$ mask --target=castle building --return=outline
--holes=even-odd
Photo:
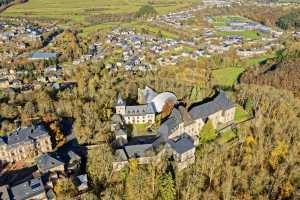
[[[12,133],[6,136],[0,137],[0,164],[11,162],[19,161],[27,159],[33,159],[44,153],[52,151],[52,147],[51,140],[50,136],[43,126],[39,125],[40,126],[33,126],[24,128],[20,128],[16,130]]]
[[[234,122],[235,110],[235,106],[228,98],[223,91],[220,91],[217,96],[207,103],[201,104],[197,103],[188,110],[178,102],[174,94],[166,92],[158,94],[151,89],[147,87],[143,90],[139,90],[139,99],[145,104],[138,106],[126,106],[126,103],[119,97],[115,112],[125,121],[125,124],[148,123],[155,119],[155,115],[163,111],[165,104],[172,100],[174,106],[171,113],[165,121],[160,125],[154,138],[143,141],[139,138],[136,142],[133,138],[127,139],[127,132],[122,129],[124,127],[122,123],[117,123],[121,119],[113,118],[115,122],[113,127],[116,134],[116,140],[122,139],[124,141],[118,150],[116,156],[117,160],[114,164],[114,169],[118,171],[128,164],[128,160],[134,158],[138,160],[139,164],[146,164],[151,162],[155,162],[161,159],[161,156],[165,155],[174,159],[178,170],[181,170],[194,163],[195,159],[195,148],[199,143],[199,135],[203,127],[208,120],[211,120],[216,130],[232,125]],[[144,121],[140,116],[150,115],[150,121]],[[119,130],[115,130],[115,127],[119,127]],[[148,110],[146,109],[152,107]]]

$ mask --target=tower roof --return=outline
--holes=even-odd
[[[116,107],[117,106],[125,106],[126,104],[124,100],[123,99],[119,93],[119,95],[117,101]]]

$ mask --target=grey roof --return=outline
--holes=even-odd
[[[116,105],[117,106],[125,106],[126,104],[126,103],[122,98],[120,94],[118,97],[118,99]]]
[[[171,148],[175,150],[178,154],[181,154],[186,152],[194,148],[195,148],[195,147],[192,140],[186,137],[184,137],[180,138],[180,139],[176,141],[170,140],[169,139],[168,144],[170,144]]]
[[[24,128],[20,128],[16,130],[12,133],[6,136],[4,136],[1,138],[4,143],[10,146],[13,145],[20,143],[32,142],[34,140],[40,137],[48,136],[50,137],[48,133],[44,127],[40,125],[38,126],[32,126]],[[1,145],[1,141],[0,143]]]
[[[158,95],[154,90],[147,86],[146,86],[144,90],[143,89],[144,100],[145,98],[145,103],[151,103],[152,100]]]
[[[23,200],[30,199],[35,196],[45,192],[44,186],[41,180],[41,178],[34,178],[36,179],[31,179],[31,180],[12,187],[11,188],[12,193],[15,200]]]
[[[172,111],[172,112],[168,119],[160,126],[158,130],[158,134],[159,136],[164,138],[167,139],[169,135],[170,134],[176,130],[179,126],[179,124],[183,122],[180,111],[178,109],[174,108]]]
[[[119,129],[115,134],[118,136],[122,136],[127,135],[126,131],[122,129]]]
[[[118,149],[118,151],[117,149],[115,153],[116,159],[116,160],[121,161],[127,161],[128,159],[126,154],[124,150],[125,149]]]
[[[147,157],[145,153],[153,150],[152,145],[153,144],[141,144],[139,145],[135,145],[125,146],[125,150],[129,158],[140,157]]]
[[[126,110],[125,115],[128,116],[139,116],[149,114],[154,114],[155,112],[155,110],[153,104],[149,104],[145,105],[130,106],[126,106]]]
[[[88,174],[85,174],[81,175],[77,176],[77,177],[80,181],[82,183],[87,183],[88,182],[87,175]]]
[[[220,92],[218,96],[212,101],[195,107],[190,110],[189,112],[193,119],[198,119],[200,118],[204,120],[208,118],[210,115],[215,113],[221,110],[227,110],[234,107],[235,106],[227,97],[224,92]]]
[[[57,53],[53,53],[41,52],[35,52],[37,53],[33,53],[31,56],[31,59],[48,59],[55,58],[57,57]]]
[[[68,150],[68,154],[67,152],[69,159],[69,161],[80,161],[81,159],[81,157],[73,151],[71,149],[69,152]]]
[[[54,154],[52,155],[48,153],[49,154],[44,154],[37,159],[37,166],[39,169],[40,170],[45,173],[52,169],[53,168],[63,165],[64,165],[64,162],[61,161],[58,156],[54,155]]]

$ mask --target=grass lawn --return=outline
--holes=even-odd
[[[132,131],[134,135],[140,134],[139,133],[143,135],[147,132],[147,127],[149,127],[145,124],[135,124],[133,125],[133,129]]]
[[[27,3],[14,6],[6,10],[2,15],[9,16],[21,16],[50,18],[63,19],[70,19],[76,21],[83,21],[85,17],[89,15],[104,14],[116,14],[131,13],[135,12],[143,5],[147,4],[150,1],[146,0],[82,0],[29,0]],[[184,1],[178,0],[162,0],[158,1],[155,1],[154,8],[161,14],[166,13],[182,8],[186,7],[198,2],[198,0],[188,0]]]
[[[222,32],[217,32],[217,35],[220,36],[230,36],[235,35],[244,37],[246,39],[259,39],[261,37],[259,33],[255,31],[220,31]]]
[[[221,133],[220,137],[218,139],[218,143],[220,144],[224,144],[228,142],[237,137],[237,136],[232,130],[228,130],[228,131]]]
[[[229,87],[233,86],[236,81],[240,75],[241,74],[243,73],[245,69],[241,67],[229,67],[231,68],[227,68],[221,69],[213,70],[213,75],[215,84],[218,85],[222,86]]]
[[[218,23],[218,22],[222,22],[226,23],[224,22],[235,21],[249,21],[245,18],[240,16],[216,16],[211,18],[213,19],[213,20]]]
[[[236,123],[240,122],[249,118],[250,116],[250,114],[246,111],[239,105],[236,105],[236,110],[234,119]]]

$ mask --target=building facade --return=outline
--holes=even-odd
[[[6,136],[0,138],[0,163],[14,162],[29,159],[33,159],[44,153],[52,151],[52,145],[50,136],[43,126],[30,126],[32,127],[21,128],[17,129],[12,133]]]

